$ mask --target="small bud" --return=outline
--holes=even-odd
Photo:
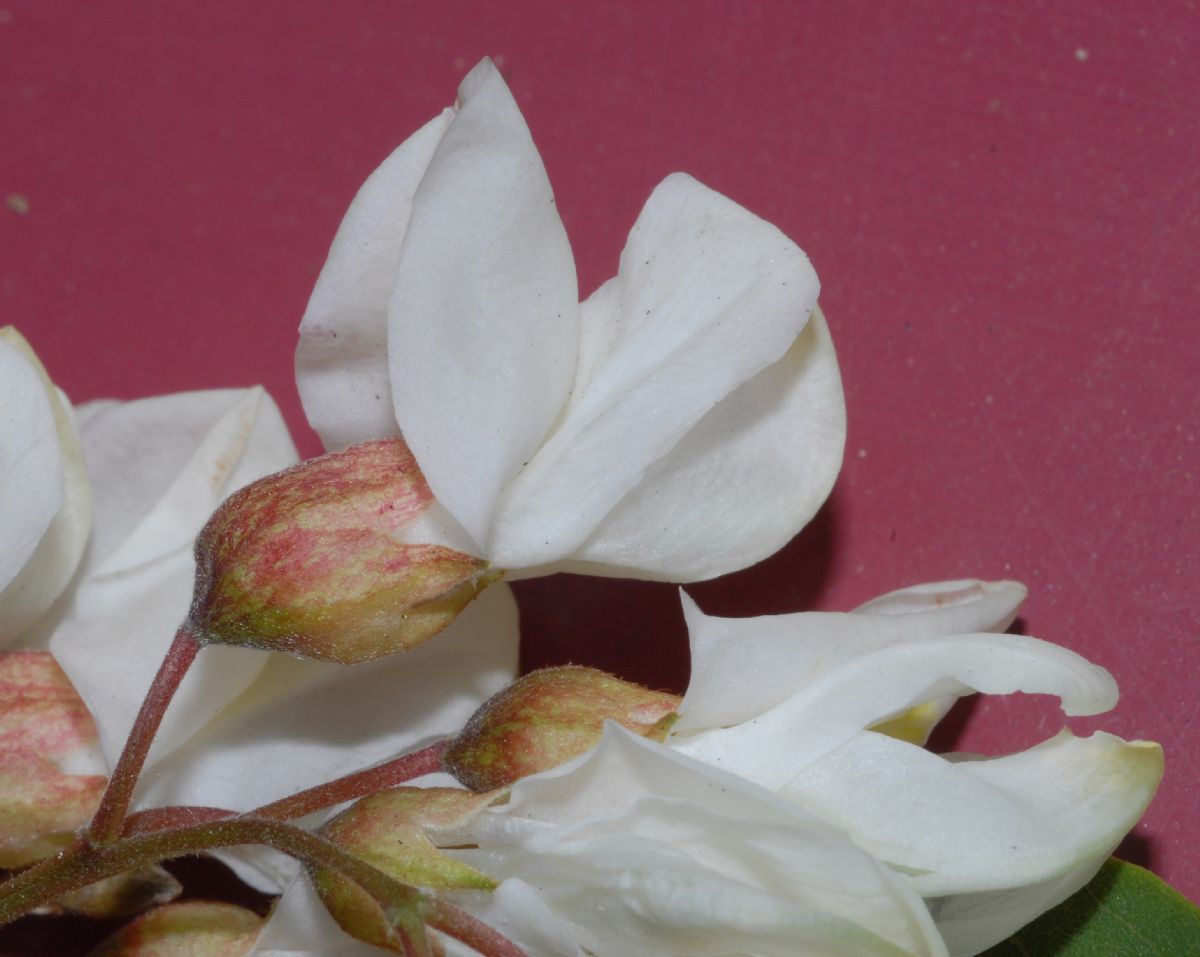
[[[405,884],[437,890],[492,890],[496,882],[477,870],[439,851],[431,838],[470,819],[495,798],[494,794],[481,794],[449,788],[422,788],[402,787],[375,794],[361,800],[324,826],[321,835]],[[340,876],[324,868],[312,868],[309,877],[326,908],[342,928],[356,938],[399,953],[407,952],[386,913],[370,895]]]
[[[303,463],[247,486],[227,499],[204,527],[196,543],[197,579],[189,621],[201,641],[259,648],[341,663],[357,663],[411,648],[443,630],[481,590],[500,576],[482,560],[446,547],[403,542],[404,530],[434,499],[407,446],[400,440],[369,442]]]
[[[12,869],[28,865],[61,850],[67,835],[88,823],[98,804],[107,780],[101,775],[71,773],[89,766],[102,767],[95,724],[71,683],[48,651],[0,652],[0,867]]]
[[[508,786],[524,776],[552,768],[593,748],[602,738],[604,720],[611,720],[651,740],[662,741],[677,718],[679,696],[653,691],[592,668],[568,666],[535,671],[521,678],[483,704],[448,745],[444,757],[444,768],[472,791],[488,791]]]
[[[263,919],[251,911],[231,904],[193,900],[168,904],[147,912],[122,928],[92,953],[89,957],[243,957],[251,952],[264,923]]]

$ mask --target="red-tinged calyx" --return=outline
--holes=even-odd
[[[599,743],[606,719],[653,740],[663,741],[677,718],[679,696],[654,691],[594,669],[570,665],[536,671],[524,676],[483,704],[459,734],[451,739],[444,754],[444,768],[473,791],[490,791],[508,786],[523,777],[552,768],[587,751]]]
[[[107,781],[103,776],[68,773],[63,767],[98,761],[97,733],[93,719],[67,677],[47,651],[0,652],[0,867],[12,869],[25,866],[60,850],[68,836],[91,820]]]
[[[434,499],[410,451],[400,439],[366,443],[314,459],[251,484],[226,500],[203,529],[196,543],[197,580],[189,621],[202,641],[281,651],[298,656],[345,663],[364,661],[411,648],[443,630],[484,587],[501,577],[482,560],[443,546],[406,543],[402,539],[406,528]]]
[[[381,792],[358,801],[322,828],[321,835],[396,879],[410,885],[437,890],[492,890],[496,883],[486,875],[440,851],[435,842],[440,835],[463,825],[498,796],[450,788],[403,787]],[[310,879],[326,908],[342,928],[356,938],[398,953],[405,953],[405,944],[378,902],[354,884],[325,868],[310,868]]]

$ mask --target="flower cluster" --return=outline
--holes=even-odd
[[[932,753],[927,735],[961,695],[1053,694],[1069,716],[1110,710],[1118,692],[1110,674],[1057,645],[1007,633],[1026,594],[1016,582],[953,581],[903,588],[849,612],[714,619],[680,593],[691,638],[692,676],[683,696],[644,689],[593,670],[566,666],[516,678],[516,606],[501,578],[565,570],[685,582],[720,576],[769,556],[798,532],[825,500],[839,468],[846,425],[838,367],[807,257],[774,227],[682,173],[657,186],[632,228],[616,275],[580,303],[572,256],[540,158],[511,93],[488,60],[464,79],[457,103],[416,132],[366,181],[340,228],[301,325],[296,374],[306,411],[330,452],[301,465],[274,403],[260,388],[71,406],[15,332],[0,332],[0,637],[12,648],[0,656],[0,866],[22,872],[0,887],[0,920],[43,906],[109,916],[140,912],[102,951],[112,957],[146,954],[164,936],[200,955],[426,954],[431,952],[616,957],[721,954],[974,955],[1002,940],[1088,882],[1151,800],[1163,768],[1157,745],[1062,732],[1031,749],[998,758]],[[177,891],[156,861],[203,848],[221,856],[247,881],[281,896],[267,919],[225,904],[167,903]],[[314,834],[292,823],[358,799]]]

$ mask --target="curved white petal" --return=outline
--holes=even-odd
[[[852,844],[840,830],[821,825],[798,808],[789,807],[761,789],[685,760],[667,750],[610,725],[600,746],[570,765],[523,780],[515,788],[510,803],[479,815],[469,829],[480,850],[462,853],[485,872],[532,890],[573,932],[585,951],[599,955],[725,954],[790,955],[807,943],[815,954],[944,954],[924,906],[906,884]]]
[[[0,588],[7,588],[33,554],[64,500],[62,455],[50,397],[37,368],[16,346],[0,339],[0,525],[4,530],[3,547],[0,551]]]
[[[936,638],[895,645],[851,659],[814,679],[772,710],[736,726],[671,736],[671,744],[694,757],[750,779],[775,791],[808,765],[869,726],[930,700],[977,691],[990,694],[1031,693],[1057,695],[1067,715],[1095,714],[1111,709],[1117,701],[1117,686],[1108,672],[1064,648],[1024,636],[977,634]]]
[[[946,635],[1008,628],[1028,591],[1017,582],[986,582],[966,580],[916,586],[884,595],[849,613],[813,612],[739,619],[705,616],[686,594],[681,593],[691,644],[692,675],[675,728],[677,732],[737,724],[768,711],[823,674],[867,654],[893,645]]]
[[[389,311],[388,354],[396,418],[435,495],[481,546],[486,544],[500,492],[536,450],[567,399],[576,365],[578,296],[572,255],[541,160],[514,100],[494,66],[486,59],[465,78],[459,92],[460,106],[441,139],[416,193]]]
[[[4,529],[3,553],[0,557],[0,644],[21,634],[48,610],[73,576],[86,547],[92,524],[92,497],[80,447],[78,431],[69,401],[53,384],[24,339],[10,327],[0,330],[0,528]],[[44,435],[46,404],[51,416],[56,450],[35,439],[33,446],[23,444],[35,434]],[[37,528],[34,550],[30,553],[27,547]],[[53,507],[52,518],[43,528],[44,517]]]
[[[211,513],[227,495],[248,482],[292,464],[296,454],[276,406],[260,388],[185,394],[112,406],[90,418],[84,433],[84,447],[97,496],[97,536],[67,616],[55,629],[48,644],[96,718],[105,755],[112,762],[120,750],[141,701],[175,631],[190,607],[194,573],[192,541]],[[221,648],[204,652],[183,682],[155,740],[150,760],[167,753],[208,722],[252,680],[266,657],[239,649]]]
[[[707,579],[751,565],[777,551],[807,523],[827,497],[840,468],[845,435],[844,399],[833,345],[819,308],[814,307],[811,320],[783,357],[747,381],[705,415],[663,459],[653,465],[634,489],[607,515],[591,538],[575,554],[574,570],[684,581]]]
[[[617,277],[600,288],[583,308],[580,365],[569,407],[552,435],[505,492],[491,544],[491,558],[503,568],[523,567],[561,560],[584,545],[604,519],[647,476],[722,399],[784,355],[808,320],[820,287],[805,254],[773,226],[683,174],[673,174],[656,187],[630,233]],[[716,480],[711,468],[700,468],[695,481]],[[713,436],[701,435],[695,444],[703,449]],[[652,533],[661,533],[662,521],[656,516]],[[682,454],[682,462],[698,452],[690,448]]]
[[[1100,864],[1136,822],[1154,794],[1163,770],[1161,748],[1142,742],[1128,743],[1104,733],[1078,739],[1066,731],[1024,752],[997,758],[954,762],[913,745],[866,730],[804,769],[780,793],[847,829],[864,849],[909,875],[916,890],[926,897],[1014,888],[1053,880],[1089,862]]]
[[[1038,917],[1064,901],[1087,884],[1096,875],[1116,843],[1102,855],[1087,859],[1081,864],[1061,875],[1038,883],[1002,890],[954,895],[927,901],[951,957],[972,957],[1005,940]]]
[[[387,352],[387,304],[392,294],[416,189],[455,111],[448,109],[413,134],[376,169],[359,190],[342,221],[302,319],[296,355],[296,382],[308,419],[328,450],[340,449],[357,442],[400,435],[393,408]]]

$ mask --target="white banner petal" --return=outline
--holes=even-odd
[[[448,109],[413,134],[376,169],[359,190],[342,221],[302,319],[296,355],[296,383],[310,424],[318,432],[327,450],[337,450],[358,442],[400,435],[393,408],[387,352],[387,306],[393,291],[416,189],[455,111]]]
[[[915,888],[925,897],[1008,889],[1054,880],[1090,862],[1099,865],[1136,822],[1155,792],[1163,770],[1162,751],[1157,745],[1141,742],[1128,743],[1104,732],[1080,739],[1066,731],[1024,752],[997,758],[956,762],[887,736],[864,731],[804,769],[780,793],[845,828],[869,852],[909,875]]]
[[[965,580],[915,586],[882,596],[849,613],[812,612],[734,619],[705,616],[686,594],[681,593],[690,638],[692,670],[690,682],[681,706],[677,732],[737,724],[768,711],[823,674],[861,656],[897,644],[940,636],[1007,629],[1028,592],[1020,583]]]
[[[577,360],[578,298],[573,258],[542,163],[518,108],[495,67],[486,59],[465,78],[459,92],[460,107],[441,139],[417,191],[389,312],[388,353],[396,418],[435,495],[481,546],[486,544],[500,492],[536,450],[567,399]]]
[[[684,174],[673,174],[655,189],[629,235],[617,278],[601,287],[583,311],[580,368],[567,412],[554,432],[505,493],[492,544],[493,560],[503,567],[521,567],[558,561],[583,546],[604,519],[716,404],[785,354],[807,322],[820,287],[805,254],[777,229]],[[712,437],[700,436],[696,444],[705,447]],[[662,532],[658,518],[652,532]]]
[[[669,742],[683,752],[777,791],[805,767],[867,727],[930,700],[977,691],[992,694],[1028,693],[1056,695],[1068,715],[1097,714],[1111,709],[1117,701],[1117,686],[1108,672],[1064,648],[1025,636],[977,634],[934,638],[895,645],[851,659],[815,678],[775,708],[734,727],[672,735]]]
[[[567,570],[683,581],[708,579],[750,565],[770,555],[789,541],[812,517],[827,497],[841,465],[845,433],[844,401],[833,343],[818,307],[809,322],[783,358],[763,370],[711,409],[607,516]]]

